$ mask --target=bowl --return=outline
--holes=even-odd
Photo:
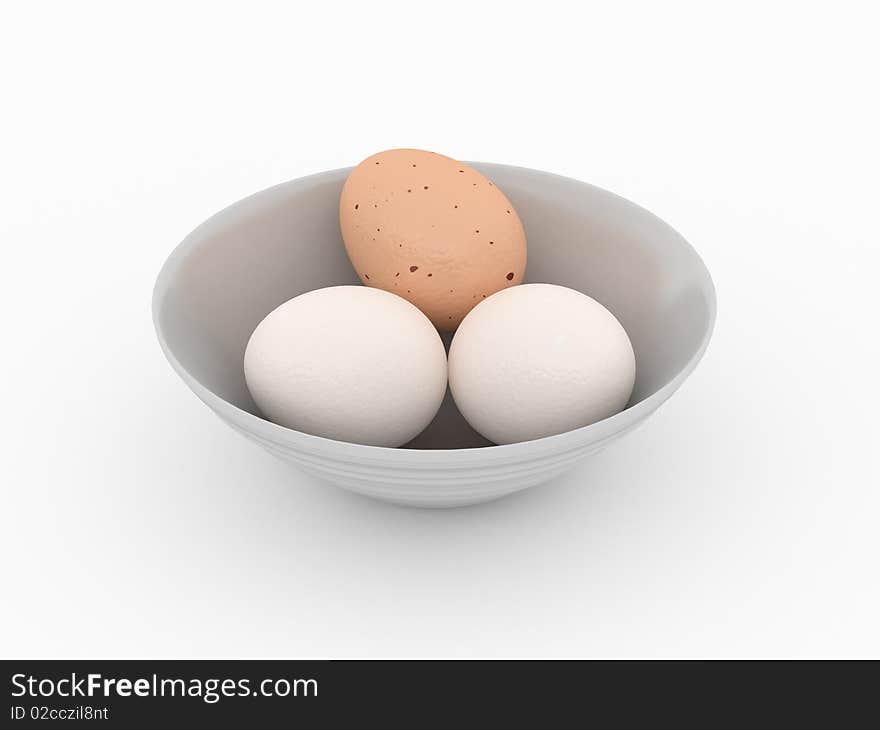
[[[626,410],[592,425],[542,439],[494,447],[468,427],[448,395],[434,422],[407,446],[395,449],[334,441],[282,427],[261,418],[249,394],[243,374],[243,356],[249,336],[262,318],[282,302],[310,290],[331,285],[360,284],[345,253],[338,222],[338,198],[350,169],[333,170],[284,183],[251,196],[219,212],[193,231],[172,253],[159,274],[153,294],[153,318],[159,341],[168,361],[190,389],[228,425],[264,449],[309,474],[346,489],[388,502],[421,507],[455,507],[485,502],[550,480],[637,427],[675,392],[698,363],[710,340],[716,309],[714,286],[703,262],[681,235],[648,211],[616,195],[583,182],[531,169],[486,163],[468,163],[498,184],[516,207],[525,228],[529,247],[526,281],[554,283],[580,290],[601,302],[619,319],[631,338],[637,361],[635,388]]]

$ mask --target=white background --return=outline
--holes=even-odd
[[[865,3],[488,3],[466,2],[224,4],[22,3],[5,7],[0,25],[0,240],[2,244],[2,470],[0,652],[3,656],[879,656],[878,280],[880,240],[876,22]],[[696,373],[647,425],[554,484],[480,507],[447,512],[388,507],[302,477],[222,425],[176,378],[155,341],[150,315],[151,287],[164,259],[189,230],[220,208],[259,189],[315,171],[349,165],[380,149],[419,146],[456,157],[526,165],[590,181],[645,205],[681,231],[703,256],[718,286],[719,316],[713,343]]]

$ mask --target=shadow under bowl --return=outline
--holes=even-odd
[[[449,395],[431,426],[404,448],[391,449],[335,441],[295,431],[262,419],[250,396],[243,375],[243,356],[249,336],[264,316],[289,298],[320,287],[360,283],[347,258],[338,224],[338,197],[350,169],[329,171],[278,185],[233,204],[198,227],[176,248],[161,270],[153,294],[153,318],[160,344],[171,365],[193,392],[230,426],[271,453],[335,485],[384,501],[423,507],[455,507],[484,502],[549,480],[639,425],[676,391],[698,362],[708,345],[715,319],[715,291],[708,271],[694,250],[675,230],[646,210],[614,194],[582,182],[530,169],[487,163],[469,163],[505,191],[523,222],[529,246],[526,282],[554,283],[582,291],[605,305],[626,328],[635,351],[637,367],[634,392],[626,410],[591,425],[551,437],[494,447],[466,424]]]

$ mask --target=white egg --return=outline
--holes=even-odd
[[[248,343],[244,359],[245,380],[257,406],[269,420],[289,428],[332,439],[369,445],[398,447],[418,435],[436,415],[445,393],[447,378],[446,354],[440,336],[426,316],[408,301],[382,290],[359,286],[339,286],[310,291],[280,305],[257,326]]]
[[[449,353],[449,385],[456,404],[471,427],[496,444],[516,443],[552,435],[591,424],[623,409],[631,396],[635,374],[635,357],[628,335],[614,316],[598,302],[575,290],[548,284],[527,284],[503,290],[482,301],[466,316],[456,332]]]

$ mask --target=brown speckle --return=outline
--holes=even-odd
[[[424,185],[424,190],[428,190],[429,188],[430,187],[426,185],[425,187]]]
[[[506,214],[510,214],[512,212],[509,210],[505,211],[508,213]]]
[[[410,289],[407,289],[407,293],[412,293]]]
[[[381,163],[377,161],[376,160],[375,165],[379,165]]]
[[[477,233],[480,233],[479,229],[477,229],[476,228],[475,233],[479,234]]]
[[[377,228],[377,232],[380,232],[380,228]]]
[[[410,272],[413,273],[418,270],[418,266],[413,265],[409,267]]]
[[[411,189],[407,189],[407,192],[410,193],[413,191]]]
[[[395,278],[399,277],[400,276],[400,272],[398,272],[395,274]]]
[[[354,208],[356,211],[359,207],[359,204],[355,204]]]
[[[432,273],[428,273],[427,276],[428,277],[432,277]]]
[[[456,210],[459,206],[456,204],[455,206],[454,204],[454,207]]]
[[[506,275],[506,279],[509,281],[513,279],[514,277],[514,272],[510,272]]]
[[[491,245],[494,245],[494,241],[489,241],[490,246]]]
[[[378,204],[374,204],[374,208],[378,208]]]
[[[463,173],[464,171],[463,169],[459,169],[459,173]]]
[[[490,180],[488,183],[489,186],[493,186],[493,184]]]
[[[369,275],[365,274],[364,273],[364,277],[367,281],[368,280],[370,279]]]
[[[482,293],[482,298],[486,298],[487,295],[483,294]]]
[[[448,319],[451,320],[452,318],[452,316],[448,316]]]
[[[417,166],[414,162],[412,165],[413,169],[414,168]]]

